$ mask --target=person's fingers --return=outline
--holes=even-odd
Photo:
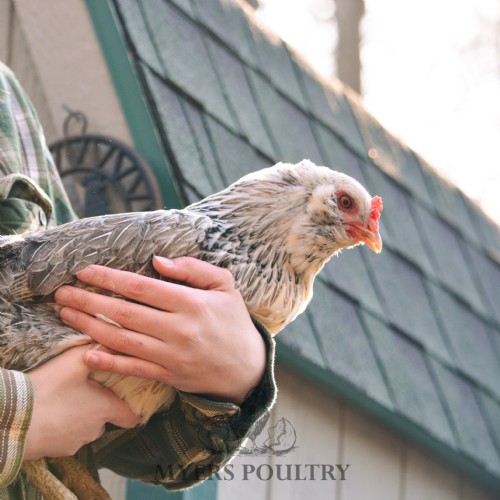
[[[105,418],[106,421],[123,428],[131,428],[136,426],[141,422],[138,416],[134,414],[130,407],[121,399],[109,389],[102,386],[96,382],[89,380],[89,383],[95,385],[96,391],[95,397],[102,400],[101,406],[106,405],[107,410]],[[84,359],[88,354],[84,355]]]
[[[173,382],[171,373],[164,367],[152,362],[128,356],[124,356],[98,351],[89,351],[84,356],[84,362],[91,368],[120,374],[129,375],[160,381],[171,384]]]
[[[166,259],[160,256],[153,256],[153,265],[157,272],[165,277],[183,282],[195,288],[207,290],[224,290],[228,291],[234,289],[234,279],[232,275],[228,270],[194,258],[188,257],[182,257],[172,260]]]
[[[108,290],[133,300],[164,310],[176,309],[178,300],[182,300],[187,291],[185,286],[151,278],[125,271],[117,270],[105,266],[91,265],[85,268],[76,275],[84,283]],[[188,257],[182,257],[172,260],[156,256],[152,259],[154,267],[163,277],[179,282],[183,282],[192,287],[207,290],[211,289],[229,291],[234,289],[234,279],[229,271],[200,260]]]
[[[189,287],[152,278],[126,271],[118,270],[103,266],[95,265],[89,265],[77,274],[79,280],[89,285],[108,290],[127,298],[156,308],[164,311],[175,310],[179,308],[179,302],[182,302],[184,295]],[[176,273],[175,268],[168,276],[175,280],[181,281],[186,272],[180,267]],[[56,300],[59,294],[56,291]]]
[[[81,311],[93,316],[100,318],[104,321],[109,320],[110,323],[139,332],[154,336],[158,336],[158,331],[162,331],[163,327],[158,317],[158,310],[153,308],[118,298],[106,296],[83,289],[66,285],[61,287],[56,291],[55,296],[56,302],[60,305],[71,309],[63,310],[62,318],[67,323],[71,322],[71,313],[75,310]],[[79,317],[81,325],[85,327],[85,332],[78,328],[78,330],[87,333],[88,329],[86,324],[85,317]]]
[[[107,347],[117,352],[145,358],[153,361],[162,360],[166,358],[167,345],[163,334],[162,341],[155,338],[153,334],[149,335],[145,335],[110,323],[81,311],[64,306],[60,312],[60,316],[63,322],[69,326],[91,337],[94,341]]]
[[[83,354],[89,349],[89,344],[92,344],[92,339],[87,337],[82,338],[82,342],[88,341],[83,345],[78,345],[64,351],[46,362],[46,363],[50,363],[58,369],[62,369],[69,364],[72,368],[72,375],[76,380],[76,378],[84,380],[89,375],[90,371],[88,367],[81,362]],[[26,372],[29,374],[36,370],[40,365]]]

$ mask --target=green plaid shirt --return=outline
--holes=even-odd
[[[254,424],[273,404],[276,391],[273,373],[274,344],[268,332],[261,325],[256,325],[267,343],[268,367],[260,385],[242,406],[212,401],[191,394],[179,392],[168,411],[155,415],[144,427],[126,430],[110,426],[104,436],[79,452],[80,459],[95,473],[98,467],[107,467],[125,476],[156,484],[162,484],[168,489],[186,488],[203,480],[225,465],[237,451],[243,438]],[[29,100],[10,70],[0,62],[0,235],[13,234],[46,228],[72,220],[76,217],[71,207],[46,144],[41,126]],[[36,495],[18,474],[24,451],[24,440],[31,417],[33,402],[33,391],[28,377],[21,373],[0,368],[0,498],[29,498]]]

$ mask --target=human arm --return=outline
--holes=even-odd
[[[181,339],[174,345],[181,346],[186,360],[185,368],[192,368],[179,383],[190,392],[179,391],[171,407],[165,412],[155,415],[145,427],[126,432],[111,431],[93,445],[98,465],[110,468],[123,475],[149,482],[161,481],[169,490],[188,487],[217,471],[235,454],[244,436],[252,426],[273,404],[276,391],[273,372],[274,343],[268,332],[261,325],[250,323],[246,309],[240,302],[241,296],[234,300],[231,294],[222,301],[223,308],[214,307],[217,313],[207,320],[197,320],[206,326],[213,321],[213,331],[207,335],[222,335],[205,346],[195,341],[194,346],[204,348],[194,352],[201,358],[194,362],[189,362],[190,344],[182,345]],[[118,343],[122,337],[135,340],[125,342],[129,350],[139,339],[148,340],[143,333],[139,338],[130,331],[103,322],[91,316],[99,311],[122,326],[132,320],[139,329],[149,323],[140,314],[145,311],[128,302],[91,295],[80,290],[71,289],[71,299],[65,299],[66,307],[71,302],[72,308],[83,308],[88,312],[76,311],[78,318],[72,326],[84,329],[96,326],[101,341],[119,352],[124,347]],[[107,365],[107,369],[138,369],[141,359],[125,359],[118,354],[99,358]],[[180,259],[178,272],[184,269],[183,264],[191,263],[187,272],[201,273],[200,267],[208,266],[217,275],[227,276],[224,271],[199,261]],[[100,275],[101,284],[116,291],[116,282],[111,281],[122,273],[101,268],[94,268]],[[253,354],[257,355],[257,367],[242,385],[244,368]],[[158,477],[157,465],[171,466],[172,477]],[[156,269],[174,278],[187,280],[189,276],[173,275],[175,267],[160,268]],[[130,285],[136,291],[149,289],[143,284],[150,283],[151,278],[137,277],[143,285]],[[149,359],[143,369],[162,375],[162,366],[151,367]],[[213,370],[197,371],[204,363],[216,365]],[[241,401],[251,388],[255,388],[244,402]],[[183,287],[189,296],[195,289]],[[174,326],[182,329],[183,322],[179,321]],[[203,306],[194,316],[205,313]],[[242,403],[223,402],[224,398]],[[241,327],[239,321],[240,315],[243,319]],[[179,284],[171,289],[179,290]],[[202,396],[210,393],[210,399]],[[175,329],[166,329],[175,334]],[[258,348],[252,348],[254,341]],[[234,395],[235,386],[238,394]],[[128,278],[136,279],[135,275]]]
[[[58,223],[67,222],[75,217],[72,211],[44,139],[42,128],[29,100],[10,69],[0,62],[0,121],[1,125],[0,142],[0,235],[16,234],[44,229]],[[28,375],[17,371],[0,368],[0,474],[0,497],[4,492],[3,488],[15,479],[21,466],[25,450],[26,435],[31,421],[34,397],[32,384]]]
[[[85,444],[98,438],[104,430],[105,423],[109,421],[119,426],[128,428],[137,425],[138,420],[127,405],[109,390],[102,387],[87,377],[91,371],[83,362],[83,354],[89,347],[83,346],[69,350],[27,373],[4,369],[0,369],[0,457],[0,488],[4,488],[11,484],[17,476],[23,460],[32,460],[48,456],[70,456]]]
[[[0,62],[0,121],[1,125],[0,144],[0,234],[20,234],[26,231],[43,229],[74,220],[76,216],[72,209],[44,137],[43,129],[30,100],[10,69]]]

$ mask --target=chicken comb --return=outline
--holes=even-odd
[[[378,220],[380,219],[381,213],[383,209],[383,204],[382,200],[383,199],[378,196],[374,196],[371,201],[371,205],[370,220],[377,225],[377,229],[378,227]]]

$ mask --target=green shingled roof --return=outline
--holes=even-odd
[[[458,190],[436,174],[422,159],[380,126],[355,96],[336,83],[322,81],[288,46],[256,25],[251,11],[235,0],[109,0],[125,45],[109,45],[110,25],[100,29],[95,10],[105,3],[88,1],[126,113],[137,99],[133,89],[137,87],[147,103],[142,121],[155,133],[163,153],[163,161],[152,166],[172,180],[183,204],[214,192],[248,172],[282,161],[295,162],[307,158],[354,176],[385,201],[381,229],[384,239],[384,252],[378,257],[363,248],[356,248],[331,261],[316,282],[314,298],[307,312],[278,337],[280,359],[303,371],[312,380],[345,397],[500,492],[500,229]],[[117,65],[117,50],[127,47],[131,65]],[[140,118],[129,113],[131,128],[140,128],[132,122]],[[176,205],[179,200],[170,198],[166,205]]]

